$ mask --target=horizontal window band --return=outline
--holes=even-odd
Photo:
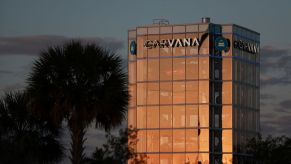
[[[183,152],[135,152],[135,154],[186,154],[184,153],[191,154],[198,154],[196,155],[201,154],[207,154],[210,152],[204,151],[187,151]]]

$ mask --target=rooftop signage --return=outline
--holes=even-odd
[[[219,51],[225,50],[223,51],[225,51],[229,49],[229,47],[228,40],[222,37],[217,37],[215,40],[215,49]]]
[[[247,52],[254,54],[260,53],[259,52],[259,46],[258,44],[245,41],[241,40],[236,41],[236,40],[233,42],[234,48]]]
[[[184,38],[180,39],[173,39],[155,40],[146,40],[144,44],[144,48],[145,47],[149,49],[159,47],[159,48],[172,47],[190,47],[198,46],[200,45],[199,40],[198,38]]]

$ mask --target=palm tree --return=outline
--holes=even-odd
[[[43,117],[51,118],[57,125],[63,121],[67,122],[71,135],[71,162],[74,164],[80,164],[84,159],[84,145],[85,140],[84,136],[87,128],[94,120],[96,127],[107,130],[121,124],[125,116],[127,110],[128,100],[127,76],[122,67],[122,59],[114,53],[93,44],[83,45],[79,42],[73,42],[61,46],[51,47],[47,50],[41,53],[40,58],[34,62],[33,70],[28,80],[28,90],[31,95],[34,112]]]
[[[32,114],[27,107],[28,101],[28,96],[24,93],[18,92],[6,94],[3,98],[0,99],[0,164],[21,163],[39,164],[42,163],[55,163],[61,160],[63,155],[63,149],[62,145],[58,142],[58,129],[53,128],[48,122],[35,117]]]

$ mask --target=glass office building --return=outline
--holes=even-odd
[[[246,163],[251,163],[251,155],[247,153],[245,147],[248,140],[256,135],[260,129],[259,82],[260,59],[259,50],[260,34],[244,27],[233,24],[217,24],[211,23],[209,18],[203,18],[200,23],[171,25],[164,20],[148,26],[139,26],[128,31],[128,66],[130,98],[128,113],[128,126],[138,129],[138,142],[133,147],[137,154],[146,155],[146,164],[167,164]]]

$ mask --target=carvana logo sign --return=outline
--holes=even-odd
[[[137,46],[135,41],[132,41],[130,44],[130,52],[132,55],[136,55],[137,51]]]
[[[221,37],[219,37],[215,39],[215,49],[220,51],[224,50],[228,50],[227,49],[229,45],[228,46],[228,42],[225,38]]]

